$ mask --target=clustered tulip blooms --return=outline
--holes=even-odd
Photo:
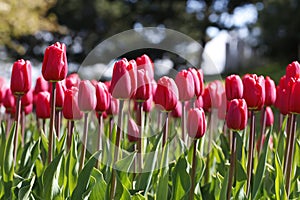
[[[36,80],[35,87],[31,86],[32,79],[30,62],[20,59],[13,64],[9,88],[4,85],[4,81],[0,76],[0,103],[5,107],[6,119],[6,138],[13,123],[12,118],[16,119],[16,128],[13,136],[14,142],[13,158],[15,163],[20,156],[17,151],[18,143],[18,126],[21,120],[22,146],[26,145],[24,117],[33,111],[37,120],[37,128],[48,135],[48,163],[52,161],[56,139],[60,139],[60,130],[67,130],[66,135],[67,151],[70,150],[75,122],[84,118],[83,140],[81,144],[82,149],[79,167],[81,171],[84,167],[88,133],[89,127],[88,119],[93,120],[96,116],[98,121],[97,151],[106,150],[101,148],[101,142],[106,133],[105,118],[109,118],[108,139],[115,145],[112,157],[112,163],[113,167],[122,156],[119,149],[125,145],[132,145],[130,151],[137,152],[135,161],[139,170],[144,169],[143,154],[146,150],[147,139],[143,134],[148,133],[149,121],[147,117],[155,105],[157,112],[157,127],[163,126],[161,148],[163,149],[170,139],[168,135],[178,128],[179,121],[173,118],[181,118],[181,140],[184,145],[193,144],[193,151],[192,166],[185,169],[189,171],[191,179],[190,194],[190,199],[193,199],[196,186],[197,152],[199,140],[207,133],[210,146],[212,133],[218,132],[218,125],[213,117],[217,114],[224,124],[224,134],[228,134],[225,128],[230,130],[227,139],[230,145],[230,164],[227,189],[227,199],[231,199],[231,192],[234,181],[236,157],[236,136],[243,134],[243,130],[247,131],[248,117],[250,122],[250,133],[245,136],[248,142],[248,151],[246,196],[250,197],[253,170],[258,168],[253,163],[255,154],[260,156],[266,139],[274,123],[274,107],[280,111],[280,126],[284,115],[287,119],[286,126],[285,154],[283,161],[287,196],[290,192],[290,180],[294,173],[292,165],[295,150],[297,116],[300,112],[300,65],[296,60],[286,67],[286,74],[282,76],[277,86],[269,76],[264,77],[253,74],[247,74],[242,77],[234,74],[226,77],[225,82],[216,79],[204,85],[204,75],[201,69],[191,68],[183,69],[176,74],[175,79],[165,76],[159,78],[155,81],[154,65],[150,57],[145,54],[135,59],[129,60],[122,58],[114,63],[111,81],[103,82],[92,80],[82,80],[76,72],[68,75],[68,64],[65,44],[57,42],[45,49],[41,75]],[[111,168],[110,191],[110,199],[116,198],[117,179],[117,170]],[[256,134],[255,115],[261,111],[261,134]],[[210,156],[206,157],[207,176],[212,165],[209,162]],[[116,131],[114,131],[112,120],[117,115]],[[44,126],[50,117],[48,134]],[[124,127],[127,128],[127,138],[123,137]],[[43,123],[43,128],[38,127],[41,119]],[[256,153],[254,148],[255,142],[257,146]],[[169,115],[174,117],[169,119]]]

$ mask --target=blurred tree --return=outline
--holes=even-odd
[[[263,9],[259,12],[258,25],[261,30],[261,41],[263,53],[273,60],[279,61],[284,63],[288,63],[294,60],[300,59],[300,11],[300,2],[297,0],[290,0],[286,1],[280,0],[273,0],[271,1],[264,1],[264,5]]]
[[[57,23],[68,28],[68,36],[63,36],[55,35],[52,40],[62,40],[67,42],[69,47],[71,46],[69,53],[69,59],[80,63],[90,50],[101,41],[113,35],[135,27],[156,27],[158,26],[173,29],[184,33],[198,41],[205,47],[206,43],[217,34],[210,34],[212,31],[216,33],[221,30],[231,30],[237,28],[231,19],[235,10],[236,9],[248,4],[255,3],[256,0],[169,0],[85,0],[59,0],[54,5],[52,1],[46,3],[41,0],[35,1],[34,5],[30,0],[24,0],[23,11],[20,4],[16,5],[17,0],[13,0],[4,4],[9,6],[10,17],[6,17],[7,21],[15,18],[18,14],[12,11],[13,6],[15,6],[14,10],[22,10],[22,20],[17,22],[23,25],[16,26],[19,27],[27,26],[16,34],[12,30],[11,23],[2,23],[6,26],[6,38],[15,38],[21,35],[32,34],[37,30],[55,30],[56,24],[53,16],[57,16]],[[31,54],[35,52],[28,49],[27,53]],[[30,16],[30,20],[23,16]],[[81,48],[75,45],[80,44]],[[8,40],[5,44],[9,44]],[[35,26],[30,24],[37,24]],[[53,6],[48,10],[51,5]]]
[[[42,0],[21,0],[23,1],[15,0],[2,0],[0,3],[0,16],[1,20],[0,25],[0,45],[4,45],[11,49],[15,50],[18,54],[22,55],[26,53],[26,49],[24,45],[19,44],[16,39],[21,37],[21,36],[33,34],[40,30],[58,31],[59,27],[56,22],[56,18],[54,14],[46,15],[49,8],[55,4],[55,0],[50,0],[46,1]]]

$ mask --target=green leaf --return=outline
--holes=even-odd
[[[23,181],[22,183],[22,187],[20,189],[18,193],[18,199],[21,200],[25,200],[29,199],[35,180],[35,176],[34,175],[31,179]]]
[[[78,179],[77,184],[72,194],[71,198],[72,200],[83,199],[83,194],[87,194],[89,182],[90,176],[98,158],[101,152],[96,152],[87,162],[82,170],[79,175]]]
[[[104,179],[103,175],[99,170],[94,168],[92,172],[91,176],[95,178],[96,182],[94,186],[90,195],[89,199],[93,200],[106,199],[106,196],[107,184]]]
[[[220,198],[218,199],[223,200],[227,199],[226,198],[228,183],[229,171],[229,167],[226,171],[226,172],[225,176],[223,180],[222,187],[220,194]]]
[[[168,149],[169,143],[167,142],[164,147],[163,152],[161,163],[161,166],[158,180],[158,184],[156,194],[156,199],[161,200],[167,200],[168,198],[168,183],[169,175],[168,162],[168,153],[169,147]]]
[[[179,200],[187,196],[188,196],[191,185],[191,180],[189,175],[186,170],[187,168],[187,161],[185,157],[183,156],[181,156],[177,162],[174,169],[172,174],[173,182],[173,190],[172,188],[173,194],[173,199]],[[191,178],[196,178],[194,177],[193,177]]]
[[[57,198],[60,194],[61,192],[58,183],[58,178],[60,171],[61,162],[62,160],[63,152],[61,152],[58,156],[53,159],[53,160],[48,166],[45,170],[43,174],[43,195],[45,199],[52,199]]]
[[[127,188],[123,185],[121,180],[117,172],[116,176],[117,180],[117,184],[116,189],[115,197],[114,199],[126,200],[130,200],[131,198],[130,194]]]
[[[267,137],[264,143],[263,149],[261,155],[260,155],[258,163],[254,177],[253,184],[252,195],[253,199],[256,199],[257,197],[258,191],[260,187],[261,186],[265,171],[266,165],[266,160],[268,152],[268,147],[270,135],[270,132],[272,132],[272,130],[269,130],[271,131],[267,134]]]
[[[133,162],[136,155],[136,152],[133,152],[129,154],[129,155],[122,159],[116,162],[115,167],[116,170],[125,172],[129,172],[131,166]]]
[[[14,122],[10,131],[8,139],[5,146],[3,163],[2,166],[3,166],[2,171],[2,177],[4,182],[8,182],[13,181],[14,168],[14,164],[13,155],[14,146],[13,142],[15,134],[14,133],[15,128],[15,124]]]
[[[288,199],[287,196],[285,189],[284,180],[283,175],[282,168],[278,154],[276,152],[275,157],[275,167],[276,171],[275,188],[276,200],[286,200]]]
[[[71,147],[68,155],[67,162],[67,166],[66,168],[68,169],[67,174],[68,172],[67,177],[68,188],[69,190],[71,196],[77,184],[78,173],[79,165],[77,158],[78,158],[77,147],[77,142],[75,138],[75,135],[77,134],[73,134],[72,139]]]

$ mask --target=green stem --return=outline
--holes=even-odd
[[[124,100],[120,100],[119,106],[118,121],[116,137],[116,141],[115,148],[113,166],[117,161],[119,153],[120,143],[120,142],[122,131],[122,126],[123,110]],[[110,195],[110,199],[114,199],[116,186],[116,170],[114,169],[112,169],[112,174]]]
[[[286,145],[284,159],[284,175],[286,178],[287,172],[288,161],[288,157],[290,150],[291,136],[291,132],[292,128],[291,128],[293,125],[292,118],[292,114],[289,114],[288,116],[286,128],[287,139],[286,140]]]
[[[254,146],[255,128],[255,117],[254,112],[252,109],[250,112],[250,128],[249,139],[249,143],[248,150],[249,148],[248,155],[247,172],[247,188],[246,193],[249,198],[250,187],[251,185],[252,170],[253,168],[253,152]]]
[[[296,120],[297,115],[296,114],[292,114],[292,120],[291,118],[292,123],[292,127],[289,146],[290,151],[288,157],[287,172],[286,177],[286,187],[287,197],[289,197],[290,193],[290,181],[292,170],[293,159],[294,153],[295,140],[295,136],[297,124],[297,118]]]
[[[238,134],[234,131],[235,132],[229,131],[232,132],[232,141],[230,161],[230,166],[229,177],[227,189],[227,200],[230,200],[231,195],[231,191],[233,182],[235,166],[236,154],[236,134]]]
[[[82,170],[83,168],[85,158],[86,150],[87,141],[88,127],[88,112],[84,113],[84,128],[83,137],[82,150],[80,162],[79,169]]]
[[[48,142],[49,140],[48,153],[48,162],[49,164],[52,160],[53,156],[53,141],[55,125],[55,111],[56,93],[56,82],[52,82],[52,87],[51,100],[51,104],[50,121],[49,135]]]
[[[18,145],[18,131],[20,120],[21,104],[21,96],[18,95],[16,98],[17,98],[17,105],[16,112],[17,110],[16,116],[16,120],[15,118],[16,124],[14,132],[14,155],[13,153],[14,157],[14,164],[16,164],[17,151]]]
[[[197,160],[196,156],[197,146],[197,139],[194,139],[193,152],[192,164],[191,175],[191,186],[189,199],[192,200],[194,199],[195,182],[195,176],[196,172]]]

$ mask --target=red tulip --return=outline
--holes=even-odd
[[[68,71],[68,66],[66,54],[66,48],[65,44],[57,42],[56,43],[46,48],[44,57],[42,65],[42,74],[45,80],[52,82],[56,82],[65,79]]]
[[[198,108],[203,108],[203,103],[204,105],[203,98],[204,97],[200,96],[196,99],[195,103],[195,107]]]
[[[80,110],[78,104],[78,90],[76,87],[72,87],[74,88],[68,89],[65,92],[65,96],[63,110],[63,115],[66,119],[71,120],[78,120],[82,118],[83,114]]]
[[[178,89],[176,85],[174,80],[166,76],[164,76],[158,80],[157,85],[156,92],[153,99],[156,104],[159,105],[162,110],[169,111],[173,110],[176,107],[178,99]]]
[[[225,89],[221,81],[217,80],[214,81],[209,83],[208,86],[210,96],[211,100],[211,106],[214,108],[219,108],[221,106],[222,102],[222,95],[225,91]]]
[[[9,88],[5,88],[7,89],[3,89],[5,90],[3,100],[3,104],[6,109],[6,110],[10,110],[14,108],[16,105],[14,104],[16,104],[15,100],[16,102],[14,95],[13,96],[11,89]]]
[[[25,115],[27,115],[31,113],[32,113],[33,108],[33,104],[30,104],[25,107],[23,109],[25,113]]]
[[[40,76],[36,79],[35,90],[34,88],[34,93],[37,94],[40,92],[44,91],[48,91],[49,89],[49,83],[42,77],[44,76]]]
[[[88,112],[94,110],[96,106],[97,103],[96,94],[95,88],[92,83],[88,80],[84,80],[79,83],[78,101],[78,105],[81,111],[82,110],[84,112]]]
[[[133,69],[134,64],[129,65],[129,63],[126,58],[124,58],[114,63],[114,65],[112,78],[111,82],[110,91],[113,97],[119,99],[127,99],[131,97],[135,88],[132,84],[133,82],[134,84],[134,79],[137,77],[134,77],[135,71],[135,69]]]
[[[138,101],[144,101],[148,100],[151,96],[152,95],[151,80],[149,76],[148,72],[142,69],[138,70],[137,71],[137,83],[135,95],[135,99]]]
[[[226,95],[228,101],[235,99],[239,99],[243,97],[243,84],[241,79],[240,76],[236,75],[231,75],[227,77],[226,77],[225,81]]]
[[[179,72],[178,72],[175,79],[175,82],[178,88],[179,94],[179,100],[182,101],[188,101],[192,99],[195,95],[194,80],[193,76],[191,71],[183,70]]]
[[[202,98],[203,100],[203,108],[205,112],[210,112],[211,106],[211,99],[210,92],[208,87],[205,88]]]
[[[203,73],[201,69],[199,70],[194,69],[196,68],[189,68],[188,71],[190,71],[192,73],[194,85],[195,93],[196,97],[197,97],[203,94],[204,90],[203,75]]]
[[[110,95],[110,101],[109,106],[106,112],[107,115],[117,115],[119,111],[119,100],[114,98]]]
[[[263,75],[258,77],[256,74],[248,74],[244,76],[242,80],[243,82],[244,89],[243,93],[243,97],[247,103],[248,109],[253,110],[261,110],[262,106],[263,107],[265,100],[265,83]]]
[[[10,87],[13,94],[16,95],[23,95],[29,91],[31,87],[32,78],[31,75],[31,65],[29,61],[26,61],[22,59],[21,59],[17,61],[16,61],[13,65],[11,77],[11,83]]]
[[[289,110],[291,113],[295,113],[299,114],[300,112],[300,103],[299,105],[300,99],[300,79],[294,80],[295,79],[291,79],[289,83],[289,88],[291,88],[290,92],[289,101]]]
[[[132,142],[136,142],[138,141],[140,136],[139,133],[139,129],[137,125],[133,119],[131,117],[128,121],[128,127],[127,136],[129,141]]]
[[[69,75],[66,78],[65,82],[67,89],[71,89],[72,87],[76,87],[78,88],[81,81],[81,80],[78,74],[77,73],[73,73]]]
[[[150,112],[152,108],[153,99],[152,95],[149,99],[144,102],[143,103],[143,111],[146,112]]]
[[[195,138],[197,139],[203,137],[206,130],[206,125],[205,114],[202,108],[197,108],[193,109],[190,109],[188,113],[187,122],[187,129],[188,133],[191,138]]]
[[[24,107],[25,107],[33,103],[33,90],[29,90],[26,94],[22,96],[21,101],[21,106]]]
[[[179,101],[178,101],[176,106],[174,110],[171,111],[171,116],[175,118],[180,118],[182,115],[182,103]]]
[[[50,118],[50,93],[46,91],[42,92],[39,92],[37,95],[37,101],[38,103],[36,105],[36,114],[38,118],[45,119]]]
[[[285,80],[289,81],[290,78],[296,78],[296,79],[300,77],[300,64],[296,61],[295,61],[291,63],[286,67],[286,77],[287,79]]]
[[[66,89],[65,82],[63,81],[58,81],[56,84],[56,100],[55,105],[56,109],[62,109],[62,108],[64,104],[65,93]]]
[[[110,94],[109,94],[107,86],[103,83],[102,82],[98,82],[95,87],[96,89],[96,94],[97,102],[95,110],[98,112],[102,112],[106,111],[109,107],[110,103]]]
[[[227,102],[226,94],[225,90],[221,95],[221,104],[219,108],[218,109],[218,118],[221,120],[225,120],[226,116],[227,109],[229,102],[228,100]]]
[[[289,104],[290,88],[287,87],[286,76],[284,75],[285,76],[281,77],[279,84],[276,88],[276,95],[275,106],[279,109],[281,114],[285,115],[289,113],[288,108],[289,110]]]
[[[228,128],[234,130],[241,130],[245,129],[246,125],[247,125],[248,113],[246,101],[243,99],[235,99],[230,101],[228,111],[226,117],[226,123]]]
[[[2,77],[0,77],[0,106],[1,104],[3,99],[6,91],[5,84],[5,79]]]
[[[273,125],[274,121],[274,115],[272,110],[271,107],[266,107],[265,113],[266,115],[266,127],[269,127]]]
[[[154,67],[153,63],[149,57],[145,54],[140,57],[136,58],[136,61],[138,70],[140,69],[144,69],[148,74],[151,81],[152,80],[154,79]]]
[[[265,81],[265,104],[266,106],[270,106],[274,104],[276,99],[276,89],[274,81],[268,76],[266,76]]]

